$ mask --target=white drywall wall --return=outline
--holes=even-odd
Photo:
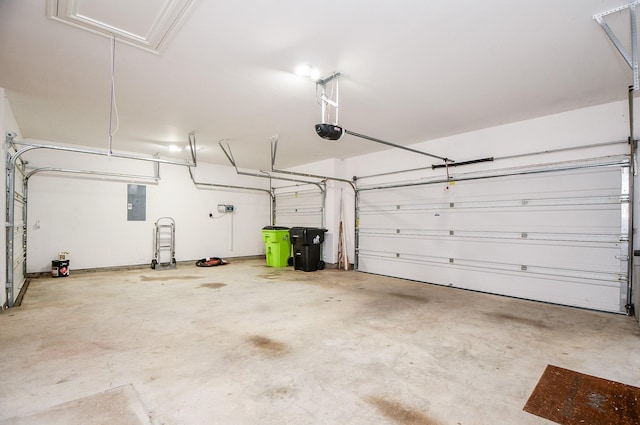
[[[268,192],[222,189],[197,188],[192,182],[187,167],[161,164],[159,182],[137,181],[133,183],[146,185],[146,221],[127,221],[127,181],[97,176],[81,177],[75,174],[60,174],[38,173],[29,179],[28,244],[28,272],[41,272],[50,270],[51,262],[61,250],[70,252],[71,270],[151,263],[155,253],[153,238],[156,220],[167,215],[176,221],[175,250],[177,261],[196,260],[207,256],[234,257],[257,255],[265,253],[260,229],[270,221],[270,196]],[[31,167],[51,166],[151,176],[155,174],[153,163],[38,149],[24,154]],[[236,175],[231,167],[200,164],[194,172],[197,181],[207,183],[241,185],[255,187],[266,182],[256,179],[244,179]],[[223,214],[217,211],[218,204],[234,205],[235,212]]]

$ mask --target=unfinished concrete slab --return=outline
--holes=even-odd
[[[525,301],[361,273],[327,269],[309,273],[286,268],[268,268],[262,260],[241,260],[222,267],[202,268],[180,265],[176,270],[137,270],[72,274],[67,278],[43,278],[32,281],[22,306],[0,314],[0,420],[31,415],[53,406],[121,386],[133,385],[154,424],[441,424],[465,425],[494,423],[543,424],[552,423],[522,410],[548,363],[634,386],[640,385],[640,327],[630,317]]]
[[[58,405],[32,415],[0,421],[0,425],[68,425],[72,424],[95,425],[113,424],[124,425],[151,425],[150,419],[135,390],[130,384],[90,396]]]

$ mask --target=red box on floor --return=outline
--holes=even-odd
[[[69,260],[53,260],[52,263],[52,267],[51,274],[52,272],[52,277],[65,277],[69,276]]]

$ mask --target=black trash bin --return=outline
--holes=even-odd
[[[293,264],[295,270],[301,270],[306,272],[310,272],[324,269],[325,264],[321,257],[321,245],[324,240],[324,234],[328,229],[305,227],[292,227],[289,231],[293,254]]]

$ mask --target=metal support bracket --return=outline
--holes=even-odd
[[[317,186],[321,191],[325,191],[322,185],[323,182],[316,182],[305,180],[296,179],[276,176],[269,172],[261,170],[257,172],[248,172],[239,170],[236,162],[231,151],[231,149],[225,138],[219,141],[219,146],[229,161],[236,171],[236,175],[242,175],[261,178],[266,178],[276,180],[289,181],[298,183],[309,184]]]
[[[195,131],[191,131],[188,135],[188,140],[191,158],[192,163],[195,164],[192,166],[197,166],[197,148],[195,135]]]
[[[640,87],[639,81],[638,62],[637,32],[636,7],[640,1],[633,1],[626,5],[621,6],[605,12],[593,15],[593,19],[599,24],[631,69],[633,73],[633,89],[637,91]],[[620,12],[629,9],[630,19],[631,41],[631,55],[622,44],[620,40],[605,21],[604,17],[614,13]]]
[[[335,72],[328,77],[318,80],[316,83],[316,95],[319,87],[321,88],[321,92],[319,100],[321,104],[321,122],[326,124],[329,120],[329,117],[332,107],[334,112],[334,125],[338,125],[339,113],[339,78],[341,74],[339,72]],[[327,84],[331,82],[334,83],[332,90],[333,99],[327,95]]]

